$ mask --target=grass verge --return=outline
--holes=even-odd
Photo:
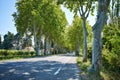
[[[120,80],[120,74],[118,73],[114,73],[116,72],[109,71],[105,69],[102,69],[101,74],[100,72],[100,76],[97,76],[93,74],[89,74],[88,71],[87,71],[91,64],[89,59],[87,62],[82,62],[82,57],[78,57],[77,59],[77,63],[80,68],[81,72],[80,70],[80,76],[82,80]]]

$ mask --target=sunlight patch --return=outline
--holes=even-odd
[[[39,70],[32,69],[34,70],[31,71],[35,72],[39,72]]]
[[[9,72],[14,72],[16,70],[14,69],[10,69]]]
[[[26,75],[30,75],[30,73],[26,72],[22,74]]]

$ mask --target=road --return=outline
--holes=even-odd
[[[65,55],[52,55],[54,56],[41,57],[31,58],[15,60],[0,61],[0,80],[80,80],[79,75],[79,70],[76,64],[76,58],[75,56]]]

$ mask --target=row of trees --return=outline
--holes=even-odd
[[[90,27],[88,24],[85,28],[86,22],[84,26],[84,19],[84,18],[86,19],[84,15],[89,15],[89,11],[87,14],[87,10],[90,10],[92,14],[94,5],[88,5],[89,3],[93,3],[95,1],[88,0],[84,1],[80,0],[72,1],[64,0],[65,1],[60,1],[60,3],[64,4],[66,7],[76,13],[75,14],[75,15],[79,12],[80,15],[83,23],[83,38],[81,36],[81,40],[77,39],[78,40],[81,42],[83,40],[84,40],[84,52],[83,61],[86,61],[87,57],[87,50],[88,52],[86,45],[92,40],[89,40],[90,37],[91,39],[91,33],[93,30],[93,35],[92,58],[92,65],[90,69],[88,70],[91,72],[95,71],[98,74],[100,74],[100,72],[102,64],[102,48],[104,53],[103,58],[104,61],[103,62],[104,67],[107,69],[119,72],[120,67],[119,64],[120,64],[118,56],[120,56],[119,54],[120,48],[118,45],[119,45],[119,26],[120,14],[119,0],[111,0],[111,5],[109,7],[110,1],[110,0],[98,0],[98,6],[97,19],[95,24],[93,25],[92,30],[91,32]],[[70,31],[68,36],[72,34],[75,34],[73,35],[72,36],[73,39],[73,36],[76,42],[77,43],[76,39],[77,35],[75,36],[74,35],[76,34],[73,32],[75,28],[75,25],[74,28]],[[81,34],[78,30],[75,30],[77,34],[79,34],[79,38]],[[106,26],[103,32],[103,35],[101,35],[103,29],[105,25],[107,25]],[[108,24],[107,22],[108,16],[109,18]],[[78,18],[76,22],[80,20]],[[79,22],[79,25],[81,25],[81,22]],[[103,45],[102,42],[102,37],[103,39]],[[86,36],[85,32],[87,32],[87,34]],[[88,39],[87,38],[87,36],[89,34]],[[79,31],[81,29],[80,27]],[[79,44],[82,45],[82,44],[83,43]],[[114,59],[115,61],[115,62],[113,61]],[[75,21],[73,24],[74,25]],[[76,44],[71,44],[74,45]],[[75,50],[78,48],[74,49]],[[78,1],[78,3],[76,2]],[[77,9],[78,11],[76,11]],[[86,31],[85,29],[86,27]],[[86,43],[86,39],[87,41]],[[117,60],[117,64],[116,62]],[[108,66],[109,64],[109,68]],[[80,4],[81,3],[83,4]],[[77,25],[76,26],[77,28]]]
[[[63,4],[69,9],[75,13],[75,15],[79,12],[80,15],[82,19],[83,23],[83,32],[84,38],[83,36],[84,42],[84,52],[83,61],[87,61],[87,38],[88,32],[86,26],[86,20],[90,12],[92,13],[94,10],[94,6],[92,5],[94,2],[98,2],[97,18],[96,22],[93,26],[92,28],[93,36],[92,52],[92,64],[90,70],[89,68],[89,72],[96,72],[96,74],[100,74],[101,67],[102,63],[102,39],[101,34],[104,27],[107,22],[109,9],[110,2],[111,0],[97,0],[99,1],[95,0],[76,0],[72,1],[68,0],[58,0],[58,4]],[[112,0],[112,5],[113,4],[117,2],[119,3],[119,1],[117,0]],[[119,7],[117,8],[116,8],[118,13],[119,13],[118,11]]]
[[[71,26],[70,24],[70,26],[66,28],[66,35],[65,33],[66,36],[66,40],[65,38],[66,42],[65,46],[68,48],[69,48],[70,51],[75,51],[75,54],[79,56],[81,51],[84,52],[83,49],[84,46],[83,41],[84,41],[83,30],[82,25],[83,25],[81,17],[80,17],[77,15],[75,15],[73,21]],[[89,33],[87,41],[89,42],[87,43],[91,43],[92,34],[91,33],[92,30],[90,25],[89,24],[88,20],[86,23],[86,26],[87,24],[86,29],[88,29],[88,33]]]
[[[20,0],[16,2],[17,13],[16,11],[13,15],[15,22],[16,27],[18,32],[22,34],[20,35],[24,35],[25,33],[26,32],[30,34],[30,35],[34,37],[34,48],[38,56],[39,54],[40,56],[40,46],[42,45],[40,45],[42,37],[44,37],[44,54],[46,54],[47,49],[51,50],[51,47],[54,47],[54,49],[59,47],[60,49],[62,42],[63,44],[62,38],[65,28],[67,24],[67,21],[65,17],[65,14],[61,9],[59,4],[58,6],[55,0],[29,0],[29,3],[28,0]]]
[[[15,22],[16,27],[18,32],[21,33],[22,37],[25,33],[29,33],[32,36],[34,36],[34,47],[37,54],[38,55],[40,55],[40,45],[42,37],[44,37],[44,55],[46,52],[48,48],[49,52],[51,48],[56,49],[57,53],[59,51],[63,51],[65,47],[71,50],[75,50],[77,55],[79,54],[80,50],[80,46],[83,45],[83,52],[84,56],[83,57],[83,61],[87,61],[87,53],[88,33],[90,34],[92,30],[93,34],[92,54],[92,64],[90,70],[89,68],[90,73],[91,71],[95,71],[98,74],[100,74],[100,72],[102,61],[102,38],[101,34],[104,27],[107,22],[108,17],[107,13],[111,11],[110,10],[114,12],[116,12],[116,14],[119,14],[119,7],[117,3],[118,2],[119,4],[119,0],[75,0],[74,1],[70,0],[57,0],[57,3],[56,0],[29,0],[29,2],[26,0],[18,0],[16,4],[17,12],[16,11],[13,15]],[[69,9],[74,12],[75,16],[74,17],[73,24],[66,30],[67,21],[65,17],[65,13],[61,10],[60,5],[60,4],[64,5]],[[94,7],[93,3],[98,2],[98,6],[96,23],[93,26],[91,31],[87,31],[91,29],[88,29],[89,26],[90,27],[89,24],[86,24],[87,18],[91,12],[91,14],[93,14],[95,5]],[[112,1],[112,10],[110,9],[109,8],[110,1]],[[78,13],[78,11],[81,18],[81,20],[77,15]],[[113,8],[115,8],[115,10],[113,11]],[[82,40],[83,42],[85,44],[82,44]],[[91,34],[90,37],[88,38],[91,38]],[[112,16],[114,16],[113,13]],[[87,28],[86,25],[88,26]],[[82,29],[81,27],[82,25]]]
[[[73,11],[75,15],[79,12],[79,14],[82,20],[83,33],[84,39],[83,37],[84,41],[83,39],[84,46],[82,47],[84,47],[83,54],[84,52],[83,61],[86,62],[87,60],[87,40],[88,32],[86,26],[86,21],[89,15],[90,11],[91,11],[92,14],[93,12],[94,5],[93,7],[92,4],[92,0],[83,0],[85,1],[81,0],[70,1],[68,0],[58,0],[58,4],[64,4],[65,6],[66,7],[72,11]]]

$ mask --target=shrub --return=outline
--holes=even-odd
[[[88,54],[89,55],[87,55],[89,59],[92,59],[92,46],[90,45],[89,44],[87,50]]]
[[[7,50],[0,50],[0,56],[7,56],[8,55]]]
[[[35,55],[35,53],[36,52],[32,51],[30,53],[31,56]]]
[[[34,51],[28,52],[30,51],[17,50],[0,50],[0,57],[8,57],[15,56],[13,57],[18,56],[34,56],[35,54],[35,52]]]
[[[111,52],[107,49],[104,49],[103,52],[103,65],[105,69],[110,70],[116,72],[120,72],[120,59],[119,61],[120,55],[113,53],[115,52]]]

